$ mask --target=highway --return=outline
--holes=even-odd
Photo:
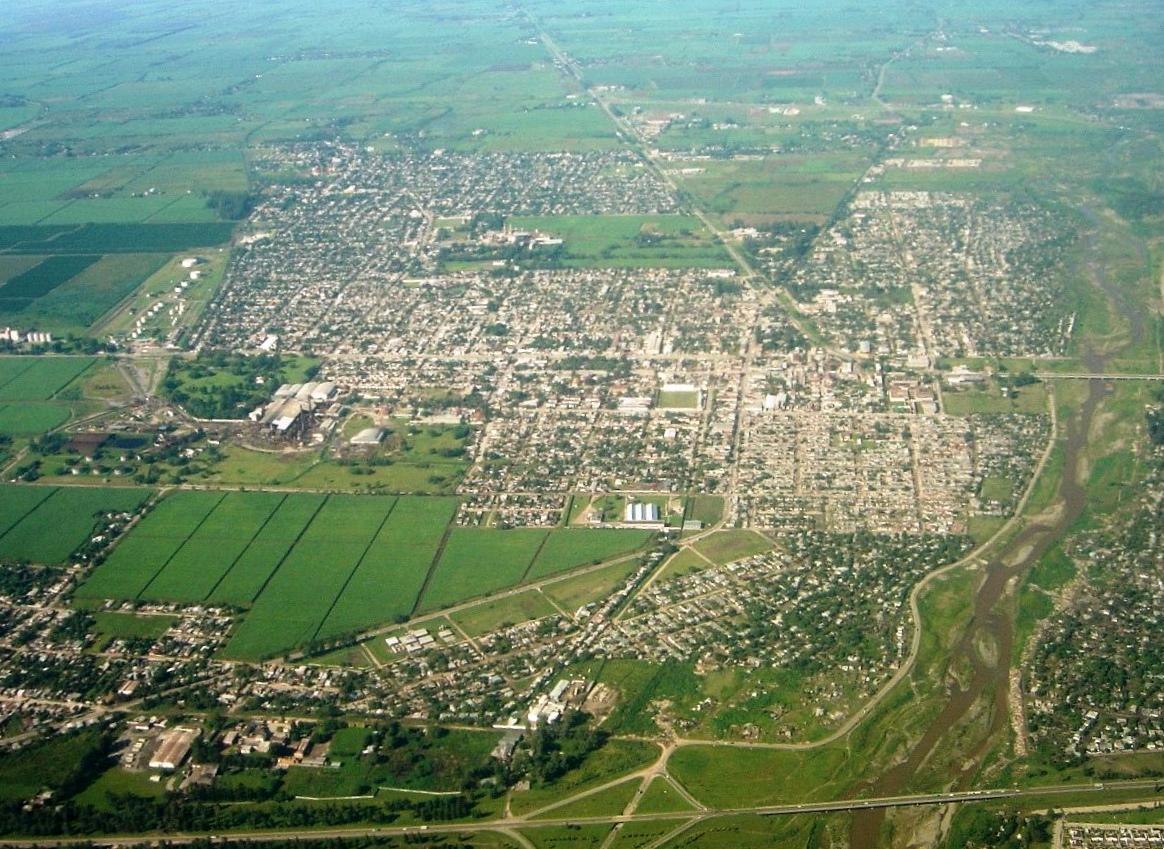
[[[1114,380],[1137,381],[1155,381],[1164,380],[1164,374],[1104,373],[1054,372],[1034,371],[1034,376],[1043,380],[1058,380],[1062,379],[1081,380]]]
[[[201,840],[249,842],[280,840],[324,840],[348,837],[460,834],[553,828],[574,825],[594,825],[684,820],[691,824],[721,817],[749,814],[763,816],[788,816],[855,811],[869,809],[910,807],[1009,799],[1052,799],[1057,796],[1094,794],[1098,797],[1118,791],[1143,790],[1152,793],[1160,792],[1162,785],[1158,779],[1082,784],[1072,784],[1021,789],[1011,788],[788,804],[699,810],[685,813],[670,812],[562,818],[542,818],[535,820],[512,817],[486,821],[432,824],[425,826],[398,826],[256,831],[226,835],[207,832],[105,837],[68,836],[64,837],[4,840],[2,845],[17,847],[47,847],[73,845],[84,840],[98,845],[145,846],[164,840],[171,844],[186,844]]]

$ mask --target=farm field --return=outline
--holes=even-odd
[[[0,404],[0,433],[15,436],[30,436],[44,433],[57,427],[66,422],[71,415],[67,405],[57,404],[39,404],[27,402],[12,404]]]
[[[269,656],[306,643],[328,640],[520,584],[637,550],[651,539],[645,532],[572,530],[501,531],[450,527],[458,503],[455,498],[336,495],[301,493],[183,491],[166,496],[114,549],[76,593],[77,599],[121,599],[233,605],[247,610],[226,651],[229,656],[251,658]],[[476,609],[464,624],[476,633],[489,622],[513,621],[554,612],[548,601],[529,611],[505,601],[495,609]],[[39,490],[11,487],[3,490],[15,512],[41,509],[29,494]]]
[[[325,638],[358,630],[388,620],[406,617],[413,611],[436,552],[455,513],[457,502],[451,498],[400,498],[353,574],[347,588],[337,601],[320,630],[320,636]]]
[[[521,529],[498,531],[486,529],[456,528],[452,532],[421,599],[421,610],[436,610],[477,595],[484,595],[518,583],[522,580],[549,534],[547,530]]]
[[[164,254],[144,253],[127,253],[106,255],[85,254],[19,258],[36,260],[37,264],[0,285],[0,323],[30,326],[56,333],[83,333],[100,317],[133,291],[162,265],[166,258]]]
[[[47,564],[61,564],[88,539],[98,525],[100,513],[127,512],[137,509],[150,494],[149,490],[132,488],[32,487],[0,486],[0,559]]]
[[[9,437],[35,437],[61,426],[75,416],[93,412],[101,408],[104,400],[100,395],[101,388],[90,380],[100,371],[95,358],[80,356],[27,356],[0,356],[0,434]]]
[[[550,576],[589,563],[597,563],[641,549],[648,543],[652,536],[651,531],[596,529],[560,529],[551,533],[531,566],[528,577],[531,581]]]
[[[89,357],[0,357],[0,403],[14,401],[47,401],[94,364],[95,360]]]

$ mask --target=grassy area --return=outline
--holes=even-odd
[[[551,818],[555,819],[621,815],[640,785],[640,779],[631,779],[598,792],[540,814],[535,818]]]
[[[986,500],[1009,504],[1013,496],[1013,483],[1009,479],[997,476],[987,476],[983,480],[979,490],[979,495]]]
[[[652,844],[685,822],[681,820],[658,820],[646,822],[632,822],[624,824],[611,845],[611,849],[641,849]]]
[[[659,573],[658,580],[662,581],[679,577],[709,568],[713,565],[704,557],[688,546],[682,549],[669,559]]]
[[[546,586],[544,592],[567,611],[573,612],[586,605],[600,600],[606,597],[631,574],[637,569],[637,563],[629,561],[615,564],[581,575],[555,582]]]
[[[162,797],[166,792],[166,781],[150,780],[158,774],[141,771],[129,771],[116,766],[103,773],[74,799],[78,804],[89,805],[99,809],[110,809],[119,803],[115,797],[129,796],[154,799]]]
[[[57,790],[68,783],[75,775],[83,758],[92,756],[100,749],[101,731],[91,729],[38,742],[16,751],[8,751],[0,755],[0,801],[10,802],[25,801],[45,789]]]
[[[658,757],[659,751],[657,746],[644,742],[628,740],[610,740],[601,748],[587,756],[581,766],[568,772],[549,786],[535,787],[523,792],[515,792],[512,796],[511,806],[514,814],[525,815],[550,804],[595,787],[634,770],[647,766]]]
[[[636,813],[647,814],[674,812],[686,812],[694,809],[691,805],[664,777],[656,776],[651,782],[636,808]]]
[[[744,803],[760,805],[823,800],[835,797],[847,784],[846,756],[843,746],[829,746],[809,751],[790,751],[696,747],[684,747],[674,753],[669,762],[670,773],[701,802],[716,807],[730,807]],[[732,775],[732,781],[723,781],[723,775]]]
[[[476,637],[510,625],[554,615],[558,612],[540,591],[529,590],[513,596],[493,601],[488,601],[451,615],[452,620],[471,637]]]
[[[708,209],[727,219],[739,215],[786,216],[825,216],[830,215],[868,164],[868,159],[860,153],[832,153],[812,156],[774,156],[727,162],[694,161],[680,165],[696,171],[680,177],[680,186],[694,196]]]
[[[99,651],[103,650],[113,641],[119,639],[145,639],[154,640],[161,636],[178,617],[162,615],[143,615],[115,612],[96,612],[94,616],[95,623],[92,630],[95,635],[94,648]]]
[[[1007,521],[1006,517],[995,516],[971,515],[967,520],[967,533],[973,540],[975,544],[982,544],[991,538]]]
[[[696,217],[677,215],[647,216],[625,215],[595,215],[591,216],[542,216],[509,218],[508,224],[516,229],[537,230],[565,240],[561,263],[568,267],[615,267],[624,268],[647,267],[733,267],[733,261]]]
[[[721,496],[705,495],[697,495],[692,499],[688,518],[702,522],[705,526],[715,524],[722,519],[724,508],[724,500]]]
[[[1035,383],[1015,388],[1000,387],[997,383],[992,382],[981,388],[966,388],[955,391],[945,389],[942,396],[944,411],[951,415],[965,416],[973,414],[1008,413],[1045,414],[1047,410],[1047,393],[1044,383]]]
[[[692,545],[698,552],[716,564],[724,564],[766,552],[773,547],[772,542],[757,532],[745,529],[718,531]]]
[[[572,825],[541,828],[528,828],[520,832],[536,849],[597,849],[601,846],[611,827],[607,825],[586,825],[572,824]]]

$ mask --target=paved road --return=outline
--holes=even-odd
[[[1164,380],[1164,374],[1101,373],[1057,372],[1050,372],[1038,371],[1033,374],[1043,380],[1069,379],[1080,380],[1120,380],[1143,381],[1157,381]]]
[[[99,845],[137,846],[151,844],[163,839],[170,844],[184,844],[209,838],[219,841],[320,840],[348,837],[456,834],[556,828],[566,825],[596,825],[685,819],[693,823],[720,817],[747,814],[766,816],[783,816],[986,801],[999,799],[1048,798],[1067,795],[1094,794],[1098,797],[1117,791],[1138,790],[1157,792],[1158,780],[1138,780],[1086,785],[1062,785],[1023,789],[1015,788],[901,796],[808,803],[711,809],[686,813],[671,812],[528,820],[511,817],[484,822],[472,822],[423,826],[390,826],[378,828],[295,829],[259,831],[222,836],[208,832],[95,838],[66,837],[3,841],[5,846],[24,847],[47,847],[75,844],[84,839]]]

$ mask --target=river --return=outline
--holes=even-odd
[[[908,792],[911,779],[945,734],[953,730],[984,691],[992,690],[995,703],[990,713],[990,730],[976,750],[964,753],[961,770],[951,776],[953,789],[963,790],[968,788],[993,738],[1008,722],[1008,691],[1014,627],[1008,604],[1002,603],[1009,582],[1029,570],[1067,531],[1083,512],[1087,498],[1082,483],[1087,437],[1098,406],[1110,389],[1102,380],[1091,380],[1087,397],[1077,414],[1062,423],[1065,429],[1063,473],[1055,496],[1062,505],[1050,521],[1028,525],[1007,543],[993,552],[986,568],[986,576],[975,592],[972,620],[951,652],[950,668],[970,667],[971,674],[965,687],[951,681],[943,708],[902,761],[872,781],[858,787],[873,796],[891,796]],[[850,834],[851,849],[872,849],[878,845],[885,809],[855,813]],[[1092,373],[1103,373],[1104,360],[1095,354],[1084,358]],[[975,646],[986,636],[996,648],[987,659]]]

